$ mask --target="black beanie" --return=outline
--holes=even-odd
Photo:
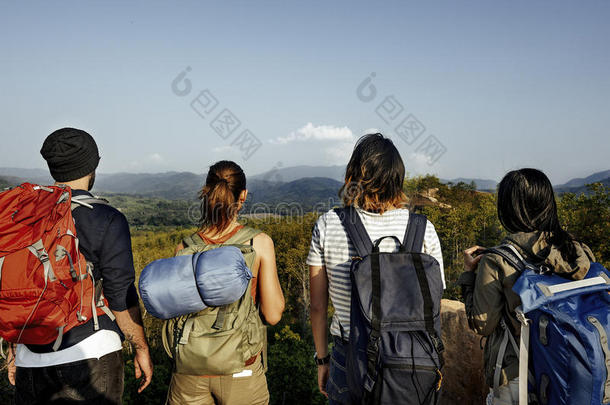
[[[54,179],[59,182],[66,182],[82,178],[91,173],[97,168],[100,159],[98,149],[95,141],[91,135],[84,131],[73,128],[62,128],[51,133],[45,140],[40,151],[41,155],[46,160],[51,174]]]

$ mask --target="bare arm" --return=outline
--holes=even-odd
[[[309,266],[310,274],[310,300],[311,304],[310,313],[313,337],[318,358],[322,358],[328,355],[327,319],[328,303],[328,281],[325,266]],[[325,388],[329,372],[329,365],[318,365],[318,383],[320,392],[327,396]]]
[[[136,352],[134,359],[135,375],[138,379],[144,375],[137,392],[141,392],[152,382],[153,367],[145,334],[139,306],[135,306],[123,311],[112,311],[116,318],[117,324],[125,336],[126,340],[131,343]]]
[[[267,323],[272,325],[276,324],[280,321],[285,305],[285,301],[277,273],[275,253],[273,241],[268,235],[261,233],[254,238],[253,245],[260,263],[257,276],[258,278],[258,286],[259,298],[261,312]]]
[[[12,343],[8,343],[8,350],[6,362],[9,383],[14,386],[15,384],[16,367],[15,362],[15,344]]]

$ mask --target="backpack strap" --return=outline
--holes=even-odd
[[[359,256],[364,257],[370,254],[373,248],[373,244],[358,214],[353,206],[346,206],[346,207],[334,209],[334,212],[338,215],[350,241],[352,242]]]
[[[441,368],[444,364],[444,358],[443,354],[444,350],[444,346],[441,338],[435,328],[434,315],[433,311],[434,307],[433,301],[425,269],[423,263],[421,250],[418,252],[413,252],[412,255],[413,264],[415,268],[417,279],[423,299],[425,328],[432,341],[434,347],[438,354]]]
[[[253,238],[259,234],[263,231],[247,226],[245,226],[242,228],[226,241],[222,244],[248,244],[253,246]]]
[[[504,334],[496,360],[494,376],[493,386],[494,395],[497,396],[499,387],[504,356],[509,341],[519,358],[519,405],[528,405],[528,382],[535,386],[535,379],[528,367],[529,359],[529,350],[530,320],[528,320],[520,307],[515,309],[517,317],[521,324],[520,343],[518,349],[514,338],[504,318],[499,321]],[[507,263],[521,273],[527,268],[532,268],[514,246],[510,244],[504,244],[499,246],[484,250],[483,253],[497,254],[507,261]]]
[[[76,196],[72,196],[71,201],[71,209],[73,210],[78,207],[83,206],[92,209],[94,204],[110,205],[108,200],[98,197],[94,197],[87,195],[80,195]]]
[[[433,301],[421,254],[427,225],[427,219],[425,215],[410,212],[403,242],[403,246],[407,252],[411,252],[418,282],[423,299],[425,328],[432,341],[434,347],[438,354],[442,367],[444,363],[444,345],[434,326]]]
[[[205,245],[205,243],[203,239],[199,234],[198,232],[197,232],[193,234],[184,238],[183,237],[182,243],[184,247],[185,248],[198,245]]]
[[[226,241],[218,245],[233,245],[248,244],[253,247],[253,238],[258,234],[262,233],[262,231],[248,226],[244,226]],[[198,232],[193,234],[184,238],[183,238],[182,242],[185,248],[193,246],[202,245],[208,245],[206,243]]]
[[[406,231],[404,236],[403,245],[408,252],[420,252],[422,251],[426,227],[427,225],[427,218],[423,215],[410,212]]]
[[[482,253],[484,254],[489,253],[498,255],[505,259],[508,263],[520,273],[522,273],[528,266],[528,264],[523,257],[517,250],[515,247],[510,244],[505,244],[486,249]]]

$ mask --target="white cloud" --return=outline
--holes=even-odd
[[[294,142],[311,140],[322,141],[353,141],[353,132],[347,127],[337,127],[330,125],[325,125],[315,126],[310,122],[306,124],[306,125],[284,137],[278,137],[269,141],[271,144],[286,144]]]
[[[411,152],[408,156],[405,162],[404,162],[406,170],[410,175],[420,175],[428,173],[432,170],[428,162],[428,156],[420,152]]]
[[[351,156],[354,146],[354,141],[350,142],[343,142],[333,146],[324,149],[324,153],[327,160],[330,164],[334,165],[343,164],[347,164]]]
[[[147,155],[141,159],[136,160],[129,162],[129,167],[134,170],[155,170],[166,167],[168,164],[167,160],[159,153],[155,152]]]
[[[149,160],[155,163],[160,163],[164,162],[165,159],[158,153],[155,152],[155,153],[150,154],[148,157]]]

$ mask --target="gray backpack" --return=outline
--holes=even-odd
[[[411,213],[403,242],[392,236],[385,236],[372,243],[354,207],[345,207],[336,211],[358,255],[352,259],[350,274],[352,287],[351,295],[350,336],[346,351],[346,373],[352,404],[427,404],[437,404],[440,392],[443,344],[440,338],[440,305],[443,289],[438,261],[431,256],[421,252],[427,221],[425,216]],[[379,245],[384,238],[393,238],[399,245],[399,251],[392,253],[380,252]]]

